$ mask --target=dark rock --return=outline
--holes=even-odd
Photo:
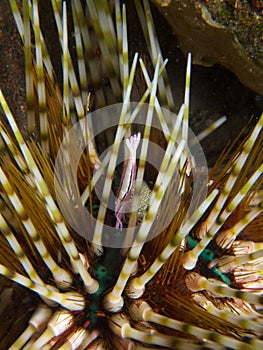
[[[193,62],[200,65],[209,66],[219,63],[234,73],[242,83],[259,94],[263,95],[263,22],[261,2],[253,1],[224,1],[214,0],[210,1],[176,0],[154,0],[154,2],[172,27],[177,37],[180,47],[184,53],[193,52]]]

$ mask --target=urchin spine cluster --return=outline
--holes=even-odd
[[[186,146],[188,138],[190,72],[190,55],[188,61],[185,100],[169,134],[160,104],[166,105],[173,111],[174,105],[165,69],[166,61],[162,60],[148,1],[135,2],[154,67],[152,81],[143,62],[136,53],[129,70],[126,13],[126,8],[115,1],[116,33],[109,7],[102,1],[86,1],[89,15],[113,93],[119,99],[122,95],[123,105],[112,149],[102,163],[98,158],[95,144],[88,149],[88,167],[80,166],[85,171],[97,169],[96,175],[82,193],[82,204],[92,198],[91,193],[101,173],[107,173],[101,197],[107,201],[115,172],[120,140],[127,138],[143,103],[149,98],[147,121],[143,136],[145,148],[140,149],[137,177],[142,183],[145,173],[153,114],[156,110],[167,143],[165,154],[151,192],[151,197],[140,228],[130,249],[116,251],[120,259],[117,277],[110,272],[110,259],[113,255],[109,248],[98,245],[102,238],[103,224],[107,214],[105,206],[99,205],[93,245],[78,239],[66,223],[55,200],[52,180],[54,175],[48,157],[54,159],[62,139],[70,127],[70,110],[74,109],[79,121],[86,115],[83,103],[87,98],[87,69],[91,75],[91,82],[96,86],[95,93],[98,106],[105,106],[107,99],[103,87],[99,87],[98,63],[94,57],[92,40],[79,0],[72,1],[72,10],[76,36],[80,89],[77,81],[68,47],[66,2],[52,1],[63,55],[63,100],[54,79],[52,66],[40,28],[37,1],[24,0],[23,21],[14,0],[9,0],[25,47],[29,131],[35,138],[37,131],[34,126],[35,113],[38,107],[41,155],[33,142],[24,139],[1,92],[0,101],[5,117],[0,124],[2,165],[0,170],[1,190],[1,258],[0,273],[15,282],[24,286],[39,296],[38,304],[24,331],[9,349],[111,349],[146,349],[149,343],[153,348],[196,349],[205,348],[262,349],[262,341],[262,200],[253,206],[249,204],[259,191],[262,183],[262,115],[251,133],[231,159],[234,165],[228,164],[226,179],[214,179],[208,196],[188,219],[172,221],[165,240],[161,236],[152,241],[159,247],[153,250],[153,257],[143,266],[140,262],[152,243],[146,243],[148,235],[151,231],[153,218],[160,213],[160,204],[171,183],[175,169],[179,165],[180,175],[179,188],[183,193],[193,169],[187,166]],[[177,296],[176,279],[181,277],[187,292],[198,306],[192,309],[196,319],[189,314],[185,320],[177,320],[177,312],[172,312]],[[129,104],[138,60],[147,86],[133,114],[129,114]],[[237,236],[249,225],[254,223],[257,218],[260,234],[256,240],[236,241]],[[243,217],[226,229],[222,227],[244,202]],[[30,22],[34,30],[36,56],[33,61],[30,33]],[[157,288],[163,286],[164,294],[156,297],[152,283],[156,283]],[[213,275],[213,280],[201,274],[206,261],[206,270]],[[237,251],[245,242],[250,246],[250,251]],[[35,88],[38,100],[37,108],[33,104]],[[206,260],[204,253],[213,255],[213,261]],[[34,208],[41,208],[38,222]],[[173,142],[180,135],[181,141],[177,147]],[[105,277],[111,277],[113,281],[108,287]],[[86,64],[82,56],[85,51],[89,58]],[[189,236],[196,242],[191,246]],[[210,248],[214,241],[218,248]],[[54,93],[52,99],[47,87]],[[38,270],[39,260],[43,271]],[[199,134],[199,139],[209,132]],[[209,317],[216,323],[209,324]]]

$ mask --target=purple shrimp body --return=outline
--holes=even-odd
[[[126,144],[129,151],[129,155],[123,170],[119,189],[117,195],[115,205],[116,229],[122,230],[123,226],[123,218],[125,214],[125,209],[129,203],[133,195],[135,185],[136,173],[136,151],[138,147],[140,140],[141,135],[139,133],[131,136],[130,138],[126,139]]]

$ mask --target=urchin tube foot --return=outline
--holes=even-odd
[[[81,311],[84,309],[85,305],[85,300],[81,294],[74,292],[70,292],[62,294],[64,300],[61,303],[62,306],[67,309],[71,311]]]
[[[97,292],[99,288],[99,284],[98,281],[94,280],[93,280],[91,284],[85,285],[85,289],[90,293],[93,294]]]
[[[53,275],[55,279],[58,286],[59,287],[64,290],[69,289],[72,283],[72,278],[70,274],[66,271],[63,269],[59,268],[58,271],[54,272]]]
[[[198,256],[195,254],[194,249],[192,249],[185,253],[184,252],[183,261],[183,267],[187,270],[191,270],[195,268],[197,262]]]
[[[193,273],[188,274],[185,281],[186,283],[186,285],[190,291],[195,292],[200,291],[206,289],[202,287],[202,282],[205,282],[206,280],[205,278],[201,276],[197,273],[193,272]]]
[[[122,296],[120,296],[116,297],[111,294],[113,293],[110,293],[106,295],[103,301],[105,309],[109,311],[114,313],[120,311],[122,308],[124,304],[124,301]]]
[[[135,299],[137,299],[143,295],[145,290],[145,286],[140,283],[138,283],[137,279],[135,279],[131,281],[127,290],[127,294],[130,298]]]

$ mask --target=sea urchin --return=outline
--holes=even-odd
[[[0,125],[1,188],[0,239],[1,306],[1,349],[230,349],[261,349],[263,344],[262,289],[263,210],[262,193],[262,136],[263,114],[248,136],[238,139],[221,157],[209,175],[199,140],[222,123],[222,119],[196,137],[192,134],[188,124],[191,54],[188,59],[184,102],[176,116],[165,67],[167,62],[162,59],[148,0],[135,2],[154,70],[152,78],[144,62],[135,54],[129,67],[126,15],[126,7],[117,0],[113,2],[87,0],[84,8],[80,0],[68,2],[51,0],[62,50],[63,90],[61,95],[39,22],[38,0],[23,0],[23,20],[14,0],[9,0],[25,50],[28,128],[28,137],[23,137],[1,91],[0,98],[3,114]],[[77,60],[75,70],[68,47],[67,6],[72,10]],[[131,102],[138,61],[145,88],[138,103]],[[94,108],[90,111],[90,98],[94,98]]]

